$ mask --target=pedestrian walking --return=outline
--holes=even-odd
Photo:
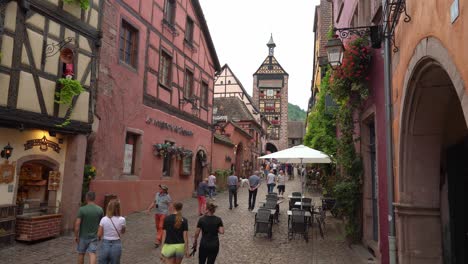
[[[234,197],[234,206],[237,207],[238,207],[237,198],[237,192],[239,185],[239,181],[238,176],[236,176],[232,174],[227,179],[228,188],[229,192],[229,205],[230,205],[229,209],[232,209],[232,201]]]
[[[198,210],[199,216],[202,216],[204,213],[205,215],[206,207],[206,195],[208,192],[208,178],[205,178],[204,180],[200,182],[197,188],[198,206]]]
[[[208,176],[208,181],[209,197],[210,199],[215,200],[213,196],[215,195],[216,185],[216,179],[215,172],[211,172],[211,175]]]
[[[126,229],[126,222],[125,218],[121,216],[121,210],[120,201],[116,199],[109,201],[106,210],[106,216],[101,219],[99,226],[98,233],[98,237],[102,242],[101,247],[99,252],[98,263],[101,264],[119,264],[122,252],[121,236],[125,233]]]
[[[154,218],[155,218],[156,236],[154,244],[157,249],[160,245],[162,240],[163,228],[164,219],[169,213],[170,204],[172,203],[172,199],[168,193],[168,187],[165,185],[159,185],[159,192],[157,192],[153,201],[149,206],[146,211],[149,215],[150,209],[156,208],[156,210]]]
[[[211,203],[207,203],[207,214],[199,219],[195,233],[194,240],[194,248],[196,248],[198,241],[199,234],[202,233],[202,237],[200,242],[199,253],[199,264],[214,264],[220,248],[219,242],[219,238],[218,234],[224,234],[224,229],[222,219],[214,214],[216,210],[217,206]]]
[[[188,235],[188,223],[187,219],[182,216],[182,212],[183,204],[179,202],[174,204],[174,213],[165,217],[163,227],[163,235],[162,239],[163,243],[161,254],[165,263],[171,263],[178,264],[182,262],[184,255],[189,258]]]
[[[95,204],[95,198],[96,196],[94,192],[88,192],[86,195],[86,205],[81,207],[80,207],[74,227],[75,241],[77,243],[78,261],[79,264],[83,264],[85,255],[87,252],[89,256],[89,264],[96,264],[96,255],[98,240],[97,234],[100,221],[104,214],[102,208]]]
[[[276,174],[275,176],[274,171],[273,168],[267,176],[267,183],[268,193],[274,192],[273,191],[276,184]]]
[[[280,169],[279,174],[277,177],[277,181],[278,185],[277,184],[278,194],[280,195],[284,195],[285,189],[285,179],[286,177],[283,170],[281,170]]]
[[[255,170],[254,174],[249,177],[249,199],[248,197],[249,210],[253,210],[255,206],[256,198],[258,189],[261,183],[261,178],[257,175],[261,172]]]

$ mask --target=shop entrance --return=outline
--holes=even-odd
[[[198,185],[203,179],[203,169],[206,163],[206,155],[204,151],[203,150],[199,150],[196,155],[195,162],[195,169],[194,186],[195,190],[197,189]]]
[[[237,146],[235,156],[236,154],[235,166],[235,170],[234,175],[236,175],[240,177],[244,177],[244,167],[243,158],[244,148],[242,143],[238,143]]]
[[[27,216],[36,216],[57,213],[56,200],[57,191],[60,182],[60,178],[57,165],[51,162],[44,160],[31,160],[23,163],[20,168],[16,201],[18,209],[18,215]]]
[[[401,263],[441,263],[441,258],[445,264],[468,263],[467,250],[468,214],[465,203],[468,199],[468,138],[468,132],[466,122],[459,98],[449,76],[439,63],[427,58],[418,64],[408,88],[404,106],[401,127],[400,158],[401,166],[399,186],[399,201],[396,205],[399,259]],[[466,97],[466,92],[462,91]]]

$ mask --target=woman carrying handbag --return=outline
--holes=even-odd
[[[121,235],[125,233],[126,229],[126,222],[125,218],[121,216],[121,209],[119,200],[114,199],[110,201],[106,209],[106,216],[101,219],[99,226],[98,232],[98,236],[99,240],[102,240],[101,248],[99,252],[98,261],[99,264],[119,264],[122,252]]]

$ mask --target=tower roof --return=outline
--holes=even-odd
[[[269,41],[267,44],[268,47],[276,47],[276,45],[273,40],[272,33]]]
[[[272,74],[289,75],[282,67],[279,63],[274,56],[268,56],[264,61],[262,64],[254,74],[254,75],[265,74]]]

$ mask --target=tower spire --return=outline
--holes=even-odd
[[[274,49],[276,46],[276,45],[273,40],[272,34],[271,32],[271,36],[269,42],[268,41],[267,45],[269,49],[269,56],[274,56]]]

